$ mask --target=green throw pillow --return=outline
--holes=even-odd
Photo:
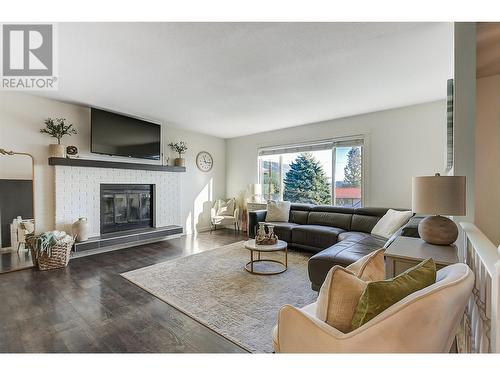
[[[358,328],[372,319],[386,309],[409,295],[417,291],[433,284],[436,280],[436,267],[433,260],[429,258],[410,269],[391,279],[380,281],[370,282],[361,296],[355,311],[352,322],[352,330]]]

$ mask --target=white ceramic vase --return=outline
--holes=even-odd
[[[82,242],[88,240],[89,226],[87,219],[87,218],[82,217],[75,221],[72,225],[72,229],[74,237],[75,235],[76,242]]]

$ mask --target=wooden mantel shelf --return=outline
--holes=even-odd
[[[48,160],[48,164],[54,166],[90,167],[95,168],[111,168],[118,169],[141,170],[172,172],[186,172],[186,168],[184,167],[149,164],[120,162],[99,160],[94,160],[75,158],[66,158],[50,157]]]

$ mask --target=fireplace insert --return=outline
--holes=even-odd
[[[137,184],[101,184],[100,189],[100,228],[101,234],[151,227],[153,227],[153,206],[154,192],[153,185]]]

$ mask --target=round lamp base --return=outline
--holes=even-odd
[[[430,216],[423,219],[418,226],[418,233],[423,240],[431,244],[438,245],[449,245],[455,242],[458,236],[458,229],[455,223],[449,218],[437,215],[438,216]]]

